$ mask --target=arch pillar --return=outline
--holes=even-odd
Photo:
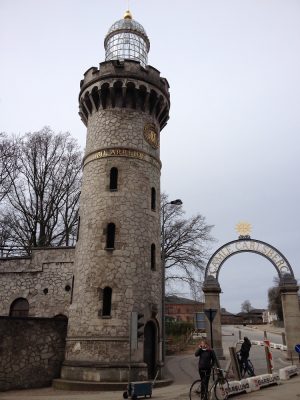
[[[205,295],[205,309],[213,309],[218,310],[212,323],[213,343],[213,347],[216,355],[219,359],[224,358],[222,343],[221,319],[220,304],[220,297],[221,289],[218,281],[212,276],[207,276],[207,277],[203,285],[203,291]],[[209,342],[211,346],[210,326],[210,322],[206,316],[206,329],[208,342]]]
[[[298,356],[295,350],[295,345],[300,343],[300,339],[299,335],[300,329],[300,315],[298,293],[298,287],[296,279],[290,274],[286,274],[280,281],[280,289],[283,312],[284,323],[285,329],[287,350],[288,352],[287,357],[290,358],[291,354]]]

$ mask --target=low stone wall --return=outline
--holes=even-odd
[[[67,320],[51,318],[18,318],[0,317],[0,392],[11,389],[32,388],[42,387],[50,385],[53,379],[59,377],[61,364],[64,358],[65,341],[67,330]]]
[[[31,257],[0,258],[0,316],[9,316],[11,303],[18,298],[25,298],[29,304],[29,317],[44,317],[51,318],[59,314],[68,315],[69,307],[72,295],[73,265],[75,249],[70,247],[56,248],[51,248],[33,249]]]

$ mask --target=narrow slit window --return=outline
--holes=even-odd
[[[77,236],[76,240],[78,241],[79,240],[80,226],[80,216],[78,217],[77,232]]]
[[[156,191],[154,187],[152,187],[151,190],[151,208],[154,212],[156,209]]]
[[[118,187],[118,169],[116,167],[112,167],[110,171],[110,191],[117,191]]]
[[[29,311],[29,305],[28,301],[24,298],[18,298],[13,301],[10,307],[9,317],[28,317]]]
[[[109,223],[107,226],[107,233],[106,244],[106,248],[110,249],[114,249],[115,245],[115,224],[113,223]]]
[[[155,244],[151,244],[151,270],[155,270],[156,268],[156,248]]]
[[[72,278],[71,293],[70,300],[70,304],[72,304],[73,300],[74,283],[75,277],[73,274]]]
[[[111,311],[112,293],[112,289],[109,287],[105,287],[103,291],[103,301],[102,316],[104,317],[111,316]]]

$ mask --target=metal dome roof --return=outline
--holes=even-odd
[[[146,31],[145,30],[141,24],[136,21],[132,19],[126,18],[127,19],[122,19],[115,22],[110,28],[108,32],[106,37],[108,36],[113,32],[120,30],[129,30],[138,32],[147,37]]]
[[[132,59],[140,62],[144,68],[147,64],[147,55],[150,48],[150,43],[144,27],[136,21],[132,19],[132,15],[128,9],[125,14],[123,19],[116,21],[110,28],[105,38],[104,43],[106,54],[106,59],[107,61],[111,60]]]

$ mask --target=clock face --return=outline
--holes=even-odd
[[[155,124],[146,123],[144,129],[144,137],[147,142],[155,149],[157,149],[159,146],[159,137],[156,129],[154,125]]]

